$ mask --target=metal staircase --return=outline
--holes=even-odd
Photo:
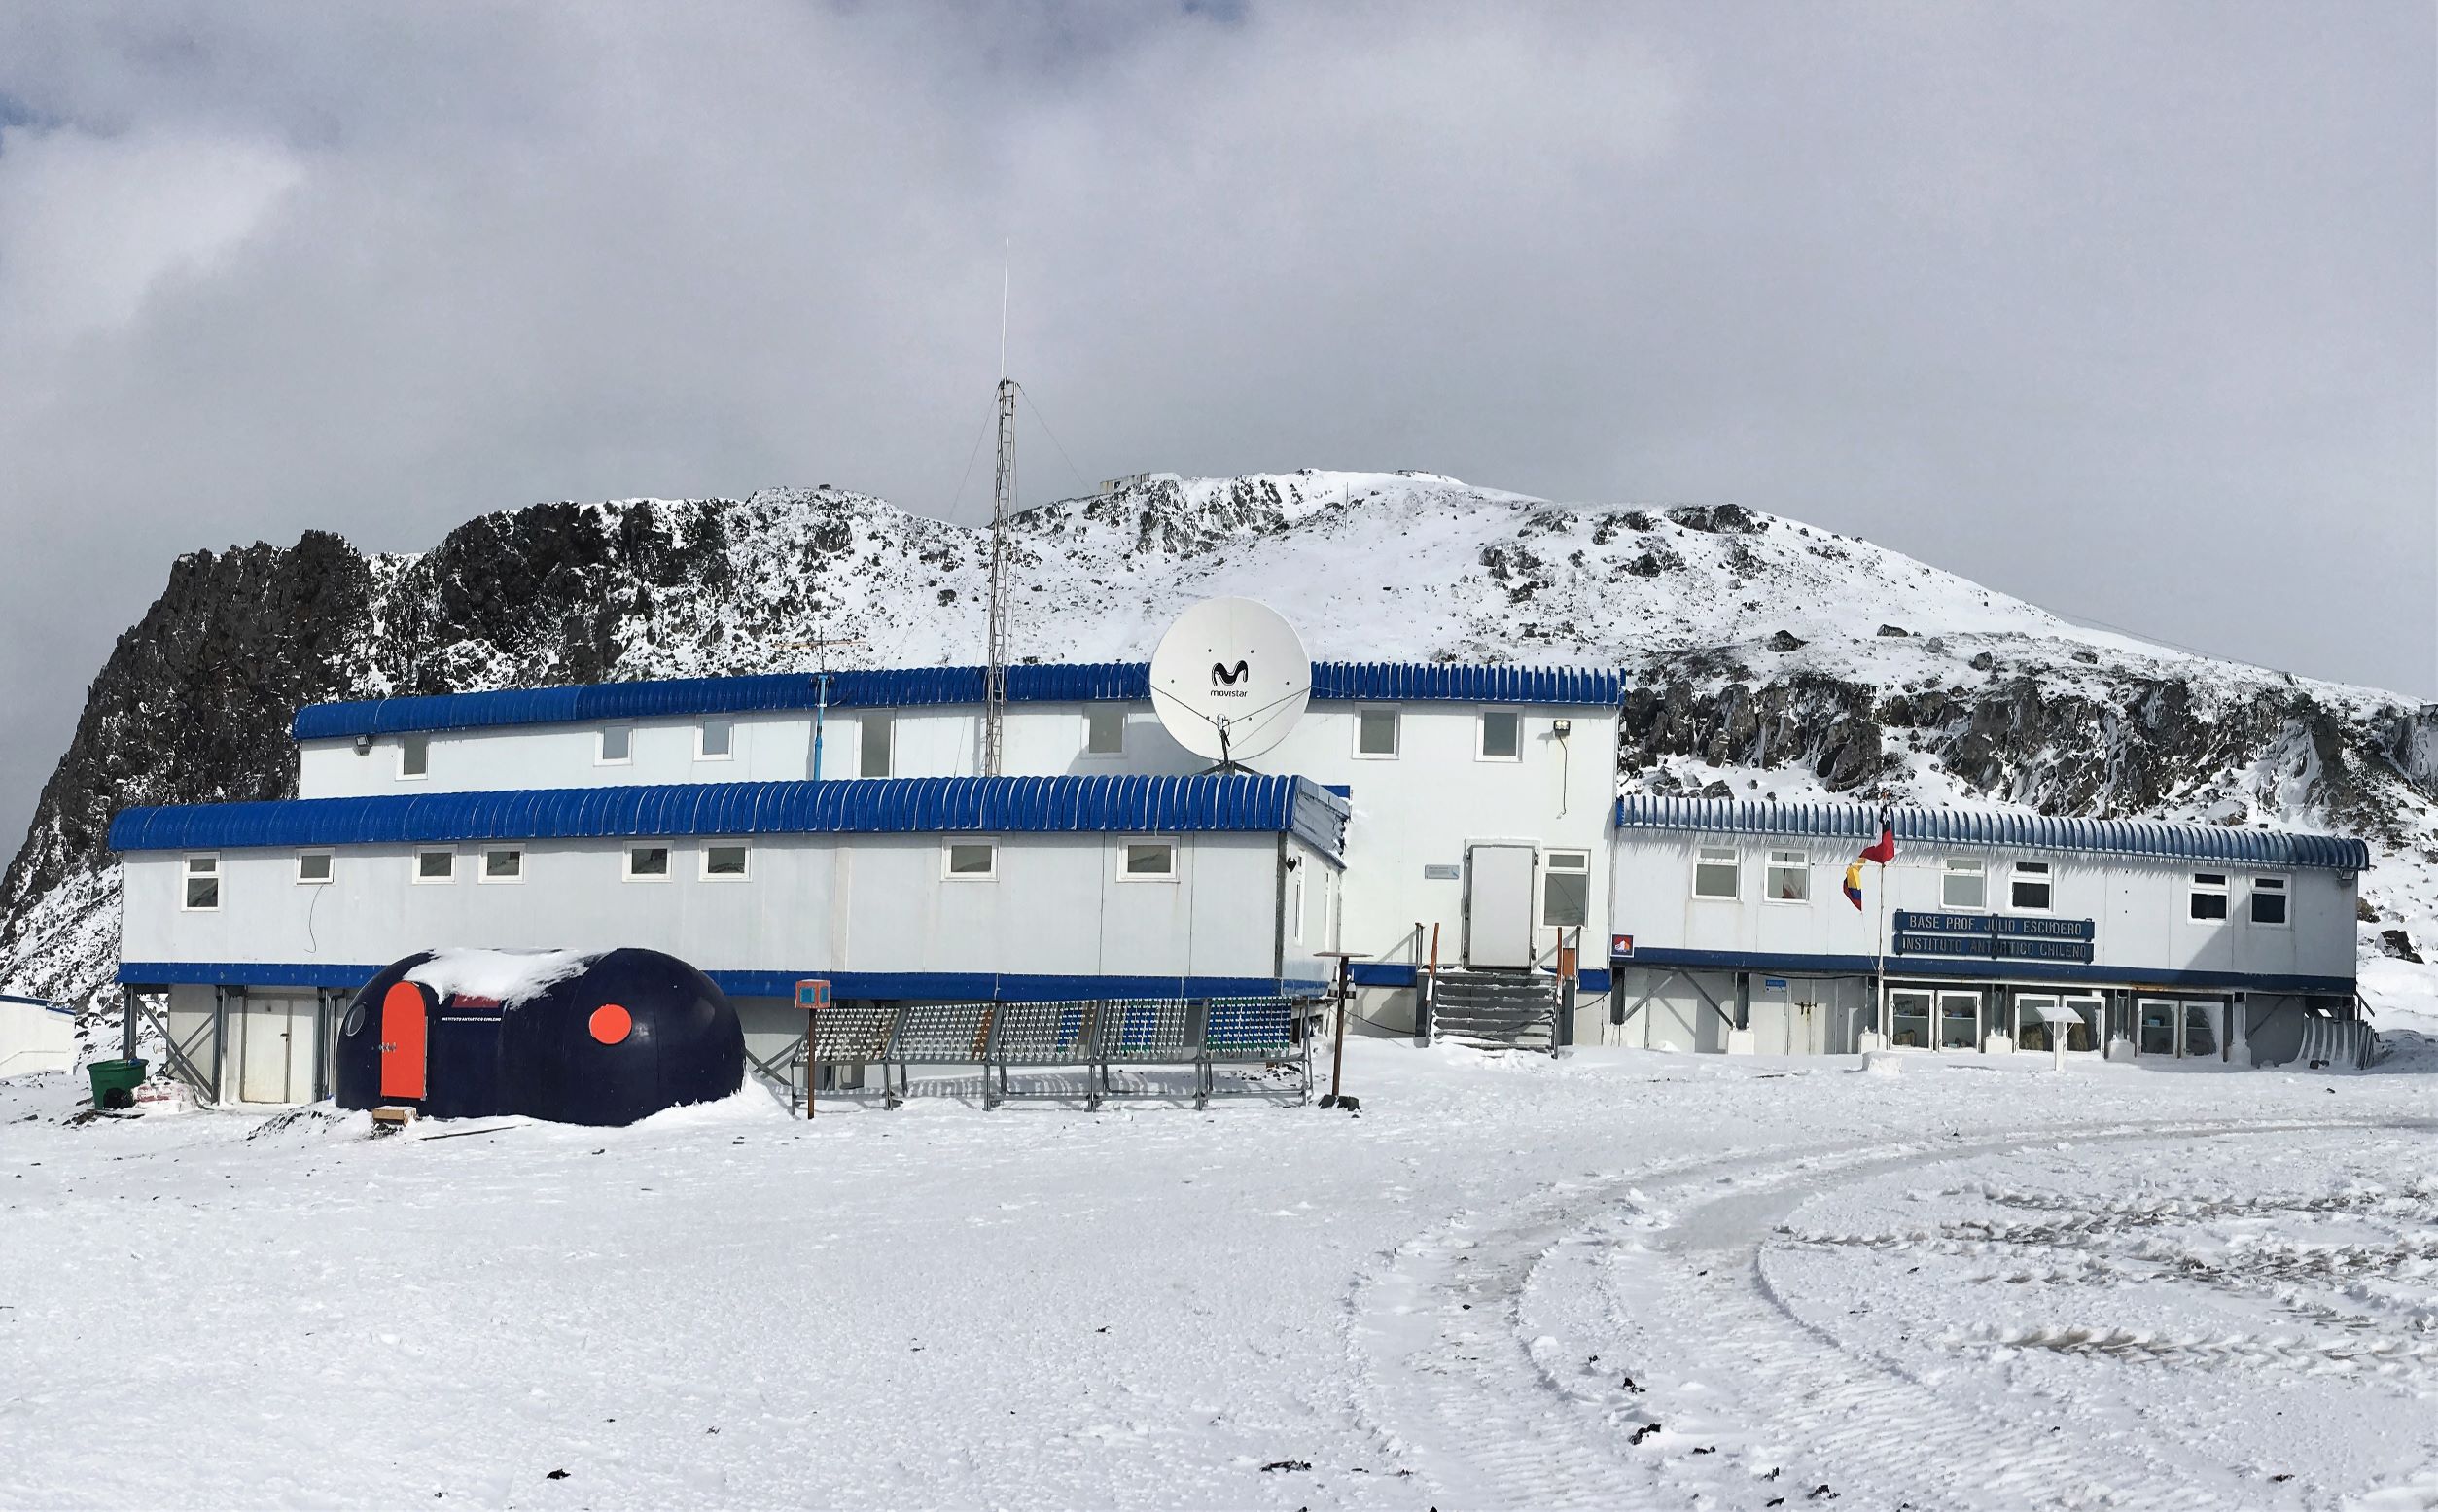
[[[1431,1021],[1432,1035],[1483,1050],[1556,1053],[1556,1019],[1559,992],[1557,978],[1529,972],[1450,971],[1437,975]]]

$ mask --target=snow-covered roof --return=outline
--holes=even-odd
[[[2361,840],[2328,835],[2139,820],[2057,817],[2026,813],[1861,804],[1760,802],[1741,799],[1632,795],[1619,799],[1614,824],[1621,829],[1848,838],[1866,843],[1879,837],[1884,815],[1899,842],[1938,843],[2361,871],[2369,866],[2368,849]]]
[[[113,819],[108,842],[115,851],[227,849],[516,839],[800,833],[1059,832],[1083,831],[1176,832],[1251,831],[1295,833],[1333,861],[1342,858],[1347,804],[1317,784],[1296,776],[1206,775],[869,779],[474,791],[128,808]]]
[[[977,665],[640,681],[325,703],[300,708],[291,728],[298,741],[393,733],[809,709],[824,701],[831,708],[882,708],[981,704],[985,670]],[[1312,697],[1317,700],[1464,701],[1613,707],[1620,701],[1621,680],[1615,669],[1396,662],[1318,662],[1313,665]],[[1015,665],[1007,670],[1010,702],[1148,701],[1150,694],[1147,662]]]

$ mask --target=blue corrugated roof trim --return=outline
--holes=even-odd
[[[1907,807],[1889,809],[1897,842],[2059,851],[2356,871],[2369,866],[2368,847],[2357,838],[2139,820],[2110,820]],[[1620,799],[1615,820],[1618,828],[1876,840],[1883,809],[1867,804],[1774,803],[1746,800],[1634,795]]]
[[[113,819],[109,845],[117,851],[230,849],[352,844],[396,844],[487,839],[831,833],[1134,831],[1139,832],[1269,831],[1297,834],[1335,862],[1342,861],[1346,804],[1299,776],[1232,776],[941,778],[676,785],[460,792],[128,808]]]
[[[299,709],[291,729],[297,740],[350,738],[361,735],[810,709],[820,700],[821,674],[791,674],[619,683],[325,703]],[[1621,682],[1612,669],[1326,662],[1313,666],[1313,698],[1321,700],[1451,700],[1610,707],[1619,703]],[[983,668],[960,666],[828,673],[828,704],[842,709],[981,704]],[[1007,695],[1012,702],[1148,701],[1148,668],[1144,662],[1010,666]]]

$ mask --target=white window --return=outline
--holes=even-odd
[[[989,840],[949,842],[943,849],[943,875],[947,880],[979,881],[993,880],[996,875],[996,844]]]
[[[1485,711],[1479,716],[1478,728],[1477,758],[1485,760],[1521,760],[1521,715],[1513,711]]]
[[[186,857],[184,871],[182,908],[187,911],[216,911],[220,903],[219,858],[215,855],[199,855]]]
[[[422,734],[410,734],[402,737],[399,749],[399,779],[413,780],[425,778],[428,774],[429,737]]]
[[[301,852],[298,859],[297,881],[300,884],[327,884],[333,879],[333,853],[325,851],[312,852]]]
[[[623,724],[604,726],[598,732],[596,765],[631,764],[633,728]]]
[[[696,727],[696,760],[726,760],[732,756],[733,721],[724,719],[707,719]]]
[[[1733,899],[1740,896],[1740,861],[1737,849],[1730,846],[1701,846],[1698,850],[1694,877],[1694,896],[1698,897]]]
[[[416,852],[413,881],[419,884],[442,884],[453,882],[456,854],[453,849],[427,849]]]
[[[1126,711],[1122,706],[1089,707],[1085,714],[1085,754],[1095,756],[1120,756],[1124,753]]]
[[[2053,894],[2050,862],[2042,861],[2018,861],[2013,863],[2010,884],[2009,905],[2012,910],[2030,912],[2048,912],[2052,906]]]
[[[1765,877],[1765,899],[1774,901],[1808,902],[1811,871],[1808,853],[1802,851],[1773,850],[1769,852]]]
[[[512,847],[491,847],[481,852],[477,880],[484,883],[520,883],[524,878],[521,848]]]
[[[741,842],[706,842],[701,851],[701,878],[707,881],[744,881],[748,877],[749,847]]]
[[[894,718],[887,712],[865,713],[859,720],[859,776],[866,778],[887,778],[893,774],[893,741]]]
[[[1129,881],[1173,881],[1176,873],[1175,842],[1167,840],[1127,841],[1123,846],[1121,879]]]
[[[1544,927],[1575,928],[1587,924],[1589,896],[1589,853],[1581,851],[1550,851],[1543,857],[1542,922]]]
[[[1948,859],[1944,861],[1941,884],[1941,907],[1953,910],[1978,910],[1986,907],[1986,879],[1984,862],[1976,859]]]
[[[624,879],[630,881],[664,881],[670,877],[670,848],[664,844],[629,846],[625,851]]]
[[[1381,759],[1396,757],[1399,746],[1399,714],[1396,708],[1360,710],[1357,719],[1357,741],[1355,755],[1360,757]]]
[[[2248,918],[2255,925],[2283,926],[2289,923],[2287,881],[2283,877],[2252,877]]]
[[[2189,918],[2195,921],[2224,923],[2228,916],[2228,888],[2225,873],[2194,873],[2189,897]]]

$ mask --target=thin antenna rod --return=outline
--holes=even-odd
[[[998,433],[996,475],[988,568],[988,614],[982,769],[984,776],[1002,776],[1009,609],[1007,580],[1010,565],[1009,519],[1016,507],[1015,413],[1018,385],[1007,375],[1007,339],[1011,238],[1003,251],[1003,303],[1001,336],[1001,377],[997,386]]]

